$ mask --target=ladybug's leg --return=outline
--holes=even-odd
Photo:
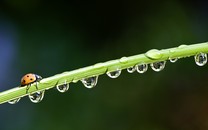
[[[28,93],[28,91],[31,86],[31,84],[28,84],[26,88],[26,93]]]
[[[35,86],[38,91],[38,82],[36,82],[36,86]]]

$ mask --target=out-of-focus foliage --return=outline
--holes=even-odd
[[[21,76],[29,72],[33,72],[45,77],[51,76],[61,72],[75,69],[96,63],[131,55],[142,53],[152,48],[162,49],[177,46],[181,44],[186,44],[197,43],[207,41],[208,31],[207,2],[199,2],[170,0],[158,1],[104,1],[50,1],[32,0],[28,1],[24,0],[17,1],[13,0],[1,0],[0,6],[0,90],[3,91],[19,84]],[[44,100],[38,104],[31,103],[28,98],[21,99],[19,103],[15,105],[4,104],[0,106],[0,130],[47,130],[45,129],[55,130],[59,129],[64,130],[72,129],[81,130],[85,129],[112,130],[130,130],[172,130],[193,130],[191,129],[203,130],[208,129],[207,122],[208,118],[207,75],[206,70],[208,66],[198,67],[194,62],[193,57],[180,60],[173,64],[167,63],[166,68],[162,71],[158,73],[154,72],[150,69],[144,74],[140,74],[136,73],[130,74],[124,71],[118,79],[111,79],[104,75],[99,77],[98,85],[92,89],[87,89],[79,82],[75,84],[70,84],[70,89],[67,93],[61,94],[56,89],[47,91]]]

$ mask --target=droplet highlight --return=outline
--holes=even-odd
[[[150,65],[152,69],[153,70],[157,72],[158,72],[164,69],[165,67],[165,65],[166,61],[161,61],[159,62],[151,63]]]
[[[127,70],[127,72],[131,73],[135,72],[136,69],[135,66],[131,66],[133,67],[128,67]]]
[[[81,81],[86,88],[92,88],[96,86],[98,80],[98,76],[93,76],[95,77],[86,78],[81,80]]]
[[[118,78],[120,76],[121,72],[121,70],[118,70],[114,71],[105,73],[111,78]]]
[[[148,69],[148,65],[146,64],[138,64],[137,66],[136,64],[136,69],[138,73],[145,73]]]
[[[69,87],[69,85],[65,80],[65,83],[61,85],[57,85],[56,87],[59,92],[63,93],[67,91],[68,91]]]
[[[196,55],[195,54],[194,60],[195,58],[195,63],[199,66],[204,66],[207,62],[207,54],[205,53],[200,53]]]
[[[29,100],[30,98],[31,102],[36,103],[38,103],[42,101],[44,96],[45,91],[40,91],[29,95]]]
[[[14,99],[7,102],[10,104],[15,104],[19,102],[21,98],[16,98],[18,99]]]

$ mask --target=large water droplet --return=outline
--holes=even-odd
[[[145,73],[147,71],[148,67],[148,65],[146,64],[138,64],[140,65],[136,65],[136,69],[138,73]]]
[[[56,87],[58,91],[62,93],[66,92],[69,88],[69,84],[65,81],[65,83],[61,85],[57,85],[57,87]]]
[[[81,80],[85,87],[88,88],[92,88],[96,86],[98,80],[98,76],[93,76],[95,77],[86,78]]]
[[[18,99],[14,99],[7,102],[10,104],[15,104],[19,102],[21,98],[16,98]]]
[[[122,57],[122,59],[121,57],[119,61],[122,63],[127,63],[128,62],[128,58],[126,57]]]
[[[152,63],[150,65],[153,70],[157,72],[158,72],[164,69],[165,67],[165,65],[166,61],[162,61],[158,62]]]
[[[127,72],[131,73],[135,72],[136,69],[133,65],[132,67],[128,67],[127,70]]]
[[[116,78],[120,76],[121,72],[122,71],[118,69],[118,70],[110,72],[105,73],[111,78]]]
[[[205,53],[200,53],[196,55],[195,55],[194,59],[195,57],[195,63],[199,66],[204,66],[207,62],[207,54]]]
[[[169,58],[169,60],[171,63],[175,63],[178,59],[179,58]]]
[[[163,56],[162,55],[160,51],[156,49],[151,49],[153,50],[150,50],[144,54],[149,58],[152,59],[159,59]]]
[[[43,100],[44,94],[45,91],[43,90],[44,91],[40,91],[29,95],[29,99],[34,103],[38,103]]]

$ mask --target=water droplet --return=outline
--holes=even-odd
[[[127,63],[128,62],[128,58],[126,57],[122,57],[122,59],[121,57],[119,61],[122,63]]]
[[[105,73],[111,78],[116,78],[120,76],[121,72],[122,71],[118,69],[118,70],[110,72]]]
[[[147,71],[148,67],[148,65],[146,64],[138,64],[140,65],[136,65],[136,69],[138,73],[145,73]]]
[[[16,98],[18,99],[14,99],[7,102],[10,104],[15,104],[19,102],[21,98]]]
[[[160,51],[156,49],[151,49],[153,50],[150,50],[144,54],[149,58],[152,59],[159,59],[163,56],[162,55]]]
[[[175,63],[178,59],[179,58],[169,58],[169,60],[171,63]]]
[[[183,44],[179,46],[177,47],[181,49],[184,48],[188,46]]]
[[[76,79],[73,79],[72,82],[74,83],[76,83],[80,80]]]
[[[86,78],[81,80],[85,87],[88,88],[92,88],[96,86],[98,80],[98,76],[93,76],[95,77]]]
[[[69,84],[65,81],[65,83],[61,85],[57,85],[57,87],[56,87],[58,91],[62,93],[66,92],[69,88]]]
[[[44,94],[45,91],[43,90],[44,91],[40,91],[29,95],[29,99],[34,103],[38,103],[43,100]]]
[[[195,63],[199,66],[204,66],[207,62],[207,54],[205,53],[200,53],[196,55],[195,55],[194,59],[195,57]]]
[[[165,65],[166,61],[162,61],[158,62],[152,63],[150,65],[153,70],[157,72],[158,72],[164,69],[165,67]]]
[[[170,50],[168,51],[173,54],[173,53],[176,51],[172,49]]]
[[[104,67],[104,64],[102,63],[98,63],[93,66],[95,69],[99,69]]]
[[[135,72],[136,69],[133,65],[132,67],[128,67],[127,70],[127,72],[131,73]]]

